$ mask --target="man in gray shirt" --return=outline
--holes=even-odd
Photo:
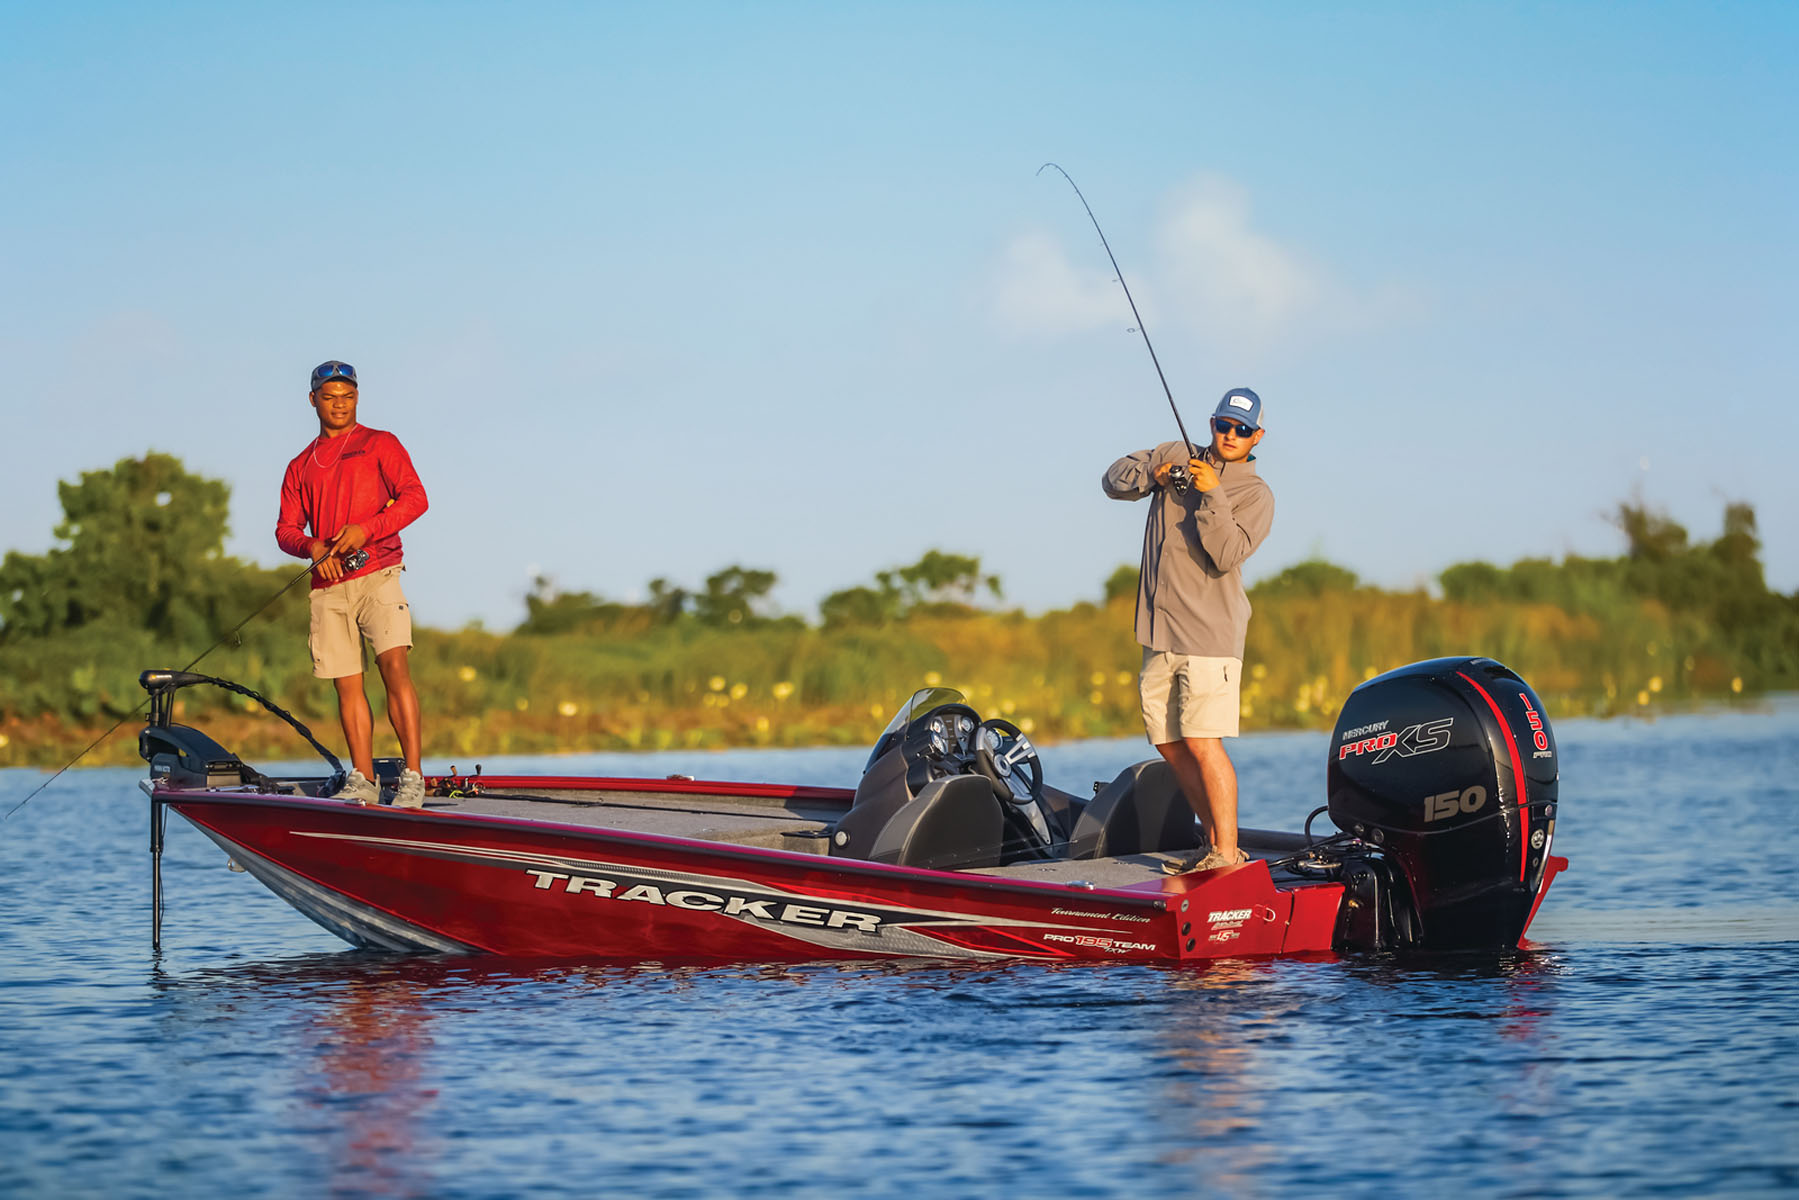
[[[1241,566],[1267,536],[1273,519],[1273,493],[1257,473],[1252,452],[1264,436],[1261,400],[1247,387],[1227,391],[1211,418],[1211,444],[1190,459],[1184,442],[1171,442],[1118,459],[1104,474],[1105,494],[1121,501],[1151,498],[1145,534],[1135,621],[1136,639],[1145,647],[1140,686],[1146,733],[1170,766],[1210,840],[1211,851],[1189,870],[1209,870],[1246,861],[1238,846],[1236,774],[1221,740],[1239,733],[1240,680],[1250,606],[1241,578]],[[1184,466],[1192,482],[1184,491],[1171,482],[1171,473]]]

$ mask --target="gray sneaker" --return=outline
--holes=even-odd
[[[406,768],[400,772],[399,780],[392,803],[395,808],[422,808],[424,804],[425,790],[423,777],[419,772]]]
[[[1239,848],[1232,857],[1220,851],[1213,849],[1201,857],[1164,862],[1162,870],[1165,874],[1178,875],[1212,871],[1229,866],[1241,865],[1249,861],[1246,853]]]
[[[380,804],[380,788],[369,780],[356,768],[351,768],[342,786],[326,798],[335,799],[367,806],[375,806]]]
[[[1211,854],[1209,845],[1206,849],[1163,860],[1161,864],[1162,873],[1171,876],[1189,873],[1196,869]]]

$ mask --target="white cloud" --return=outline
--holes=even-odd
[[[1132,290],[1153,331],[1184,332],[1211,342],[1230,341],[1245,349],[1262,349],[1307,330],[1365,329],[1401,318],[1417,304],[1404,288],[1385,283],[1362,294],[1338,280],[1303,250],[1255,227],[1249,193],[1241,184],[1222,176],[1201,175],[1171,193],[1162,208],[1152,240],[1158,251],[1151,262],[1126,267]],[[1017,236],[1004,251],[993,288],[994,310],[1000,325],[1017,333],[1052,336],[1131,324],[1130,310],[1097,242],[1070,255],[1063,241],[1038,232]],[[1081,271],[1070,262],[1097,261],[1098,268]]]
[[[1157,240],[1161,251],[1157,277],[1169,291],[1183,319],[1213,333],[1262,341],[1273,339],[1316,310],[1334,289],[1323,273],[1299,253],[1251,227],[1249,195],[1242,186],[1222,177],[1204,176],[1181,189],[1172,199],[1159,226]]]
[[[1004,327],[1020,333],[1063,334],[1113,326],[1130,326],[1129,308],[1110,270],[1078,271],[1072,264],[1063,246],[1050,236],[1033,232],[1017,236],[1004,250],[994,294],[996,316]]]

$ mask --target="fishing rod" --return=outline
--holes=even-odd
[[[1059,172],[1075,191],[1100,238],[1136,321],[1136,330],[1143,338],[1169,403],[1190,459],[1199,457],[1184,426],[1167,381],[1122,272],[1095,215],[1078,186],[1063,168],[1052,162],[1047,162],[1039,168],[1037,174],[1052,167]],[[1184,466],[1177,466],[1176,491],[1185,491],[1188,480]]]
[[[9,810],[0,820],[8,819],[108,738],[127,721],[138,715],[150,701],[151,697],[146,697],[83,750]],[[246,625],[271,606],[332,554],[328,552],[312,562],[255,610],[181,669],[186,672],[239,632]],[[346,567],[350,565],[360,555],[363,561],[350,569],[357,569],[366,564],[366,551],[359,550],[346,558]]]

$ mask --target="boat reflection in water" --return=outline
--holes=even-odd
[[[286,1172],[343,1195],[436,1195],[455,1188],[438,1170],[472,1136],[485,1148],[479,1187],[500,1187],[509,1163],[562,1161],[576,1143],[588,1161],[617,1162],[626,1189],[634,1171],[667,1171],[658,1147],[682,1143],[681,1122],[704,1113],[713,1159],[781,1155],[825,1168],[838,1157],[819,1140],[846,1107],[875,1106],[896,1138],[926,1139],[954,1178],[1054,1137],[1069,1163],[1115,1163],[1121,1153],[1205,1180],[1216,1194],[1253,1193],[1255,1180],[1308,1154],[1305,1141],[1275,1115],[1294,1112],[1295,1096],[1315,1095],[1337,1122],[1433,1121],[1429,1096],[1387,1092],[1384,1076],[1415,1077],[1418,1064],[1403,1060],[1426,1021],[1439,1048],[1444,1025],[1463,1025],[1469,1063],[1500,1064],[1509,1085],[1485,1103],[1498,1122],[1488,1131],[1526,1153],[1542,1134],[1530,1118],[1554,1097],[1559,1069],[1547,1057],[1537,1018],[1554,1007],[1555,963],[1548,955],[1427,965],[1391,959],[1238,959],[1094,969],[1091,965],[917,961],[689,966],[395,956],[354,951],[193,973],[164,983],[186,1034],[225,1044],[259,1042],[255,1072],[292,1076],[269,1117],[295,1155]],[[1079,1079],[1078,1120],[1062,1109],[1058,1083]],[[1104,1183],[1075,1166],[1072,1184]]]
[[[322,1124],[328,1135],[330,1191],[334,1194],[363,1192],[386,1195],[428,1194],[430,1181],[418,1171],[428,1159],[431,1123],[428,1116],[438,1093],[427,1084],[432,1049],[430,985],[407,969],[358,972],[344,977],[338,995],[315,1009],[310,1035],[311,1065],[294,1091],[298,1123]]]
[[[332,1195],[423,1195],[431,1193],[432,1111],[439,1095],[433,1081],[435,998],[455,971],[441,960],[396,958],[348,952],[205,970],[177,976],[158,972],[152,985],[170,1003],[168,1040],[195,1037],[241,1045],[247,1073],[292,1073],[292,1085],[277,1089],[285,1109],[266,1118],[297,1139],[295,1145],[314,1164],[297,1170]],[[214,1085],[263,1092],[260,1080],[242,1085],[227,1077]]]

